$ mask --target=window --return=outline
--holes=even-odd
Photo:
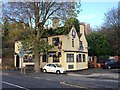
[[[53,56],[53,62],[59,62],[59,57],[57,56]]]
[[[81,62],[81,54],[78,54],[76,60],[78,61],[76,62]]]
[[[83,50],[83,44],[81,40],[80,43],[80,50]]]
[[[67,62],[74,62],[74,54],[67,54]]]
[[[47,56],[48,55],[44,54],[42,56],[42,62],[46,62],[47,60]]]
[[[74,47],[74,39],[72,39],[72,47]]]
[[[59,37],[55,37],[57,38],[53,38],[52,41],[53,46],[58,46],[59,42]]]
[[[73,69],[74,67],[74,65],[68,65],[68,69]]]
[[[25,55],[23,59],[25,63],[26,62],[33,62],[33,57],[28,55]]]
[[[85,54],[83,54],[83,62],[85,62]]]

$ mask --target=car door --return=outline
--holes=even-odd
[[[51,72],[51,68],[50,65],[52,64],[47,64],[45,68],[47,71],[47,72]]]
[[[50,72],[56,72],[56,66],[53,64],[51,64],[50,67]]]

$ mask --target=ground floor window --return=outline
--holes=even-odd
[[[74,69],[74,65],[68,65],[68,69]]]
[[[59,57],[57,56],[53,56],[53,62],[59,62]]]
[[[47,56],[48,55],[44,54],[42,56],[42,62],[47,62]]]
[[[85,58],[86,60],[85,55],[85,54],[83,54],[83,62],[85,62]]]
[[[67,57],[66,55],[67,59],[66,58],[67,62],[74,62],[74,54],[67,54]]]
[[[33,62],[33,57],[28,55],[25,55],[23,58],[24,62]]]
[[[76,60],[76,62],[82,62],[81,59],[81,54],[78,54]]]

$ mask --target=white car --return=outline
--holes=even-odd
[[[66,72],[64,68],[57,64],[47,64],[43,67],[43,71],[44,73],[49,72],[60,74],[61,73],[65,73]]]

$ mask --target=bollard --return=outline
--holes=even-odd
[[[21,68],[21,75],[22,73],[22,66]]]
[[[25,67],[21,67],[21,74],[26,74],[26,68]]]
[[[24,71],[23,74],[26,74],[26,67],[24,67]]]

